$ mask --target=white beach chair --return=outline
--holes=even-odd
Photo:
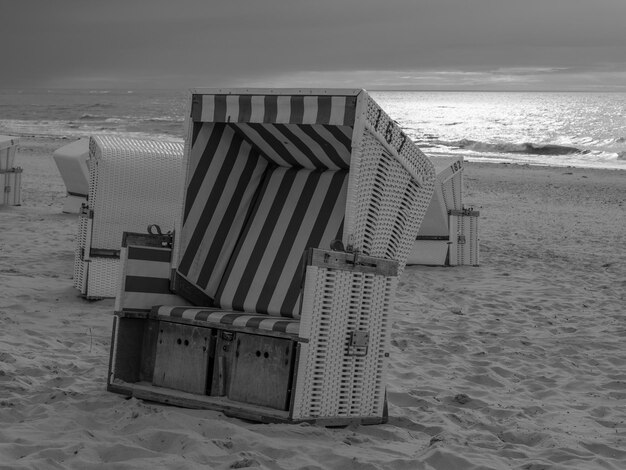
[[[16,152],[20,139],[15,137],[0,135],[0,205],[6,205],[17,206],[21,205],[21,186],[22,168],[14,166]]]
[[[114,323],[108,389],[113,392],[180,406],[221,410],[226,414],[264,422],[379,423],[386,420],[385,375],[396,286],[432,195],[435,176],[433,165],[364,90],[308,90],[210,89],[191,92],[185,161],[184,199],[178,227],[173,238],[126,234],[123,276]],[[196,306],[160,301],[172,293]]]
[[[53,152],[53,158],[60,174],[66,187],[67,193],[62,212],[67,213],[79,213],[83,204],[87,202],[89,191],[89,170],[88,166],[89,152],[89,138],[84,138],[66,145]]]
[[[174,230],[176,218],[179,212],[182,175],[183,143],[140,139],[133,139],[114,136],[97,136],[89,139],[89,189],[88,204],[83,204],[79,216],[74,268],[74,285],[87,299],[112,298],[117,295],[120,277],[119,257],[123,231],[144,231],[149,224],[158,224],[166,231]]]
[[[21,205],[21,179],[23,170],[19,167],[15,167],[7,170],[0,170],[0,205],[19,206]]]
[[[430,159],[435,167],[436,179],[433,197],[421,225],[412,251],[409,256],[407,264],[412,265],[450,266],[479,264],[478,211],[464,207],[462,195],[463,187],[463,172],[464,164],[462,156],[455,156],[443,157],[431,156]]]
[[[0,135],[0,171],[6,171],[12,169],[14,166],[14,161],[16,152],[20,139],[16,137]]]

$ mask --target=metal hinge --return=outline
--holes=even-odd
[[[367,355],[368,350],[369,336],[369,331],[351,331],[349,334],[348,352],[347,355],[356,356],[362,356]]]

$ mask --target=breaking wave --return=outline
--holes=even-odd
[[[448,147],[455,147],[461,149],[478,152],[531,154],[536,155],[568,155],[589,152],[576,147],[553,144],[521,143],[512,143],[508,142],[500,143],[490,143],[477,141],[466,139],[448,142],[443,141],[431,142],[440,145]]]

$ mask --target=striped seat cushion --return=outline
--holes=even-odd
[[[343,223],[346,203],[348,178],[347,170],[330,171],[277,167],[265,179],[249,219],[234,250],[215,296],[215,304],[223,309],[295,318],[299,317],[299,309],[303,271],[301,263],[303,254],[308,247],[329,248],[332,240],[342,238]]]
[[[256,315],[240,312],[225,311],[217,309],[164,306],[160,306],[153,309],[153,313],[159,320],[184,320],[196,324],[200,323],[221,328],[228,327],[257,330],[284,334],[293,337],[294,339],[298,338],[299,332],[300,322],[296,320],[264,315]]]

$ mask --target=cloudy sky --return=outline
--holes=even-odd
[[[186,88],[194,86],[269,86],[362,87],[370,89],[467,90],[626,90],[626,0],[0,0],[0,54],[2,58],[0,88],[137,88]]]

